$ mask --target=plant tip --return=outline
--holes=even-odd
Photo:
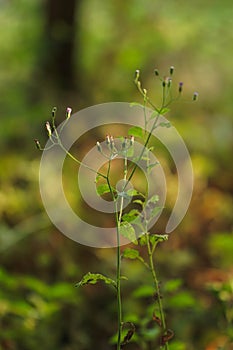
[[[180,82],[179,85],[179,93],[181,93],[183,89],[183,82]]]
[[[170,75],[172,75],[174,71],[174,66],[170,66]]]
[[[193,101],[196,101],[198,98],[198,94],[199,96],[198,92],[194,92],[193,97]]]
[[[37,149],[39,149],[40,151],[41,147],[40,143],[38,139],[34,139],[34,141],[36,145]]]
[[[57,108],[55,107],[53,107],[52,112],[52,117],[54,118],[56,114]]]
[[[66,113],[66,118],[69,119],[71,115],[72,111],[72,108],[68,107],[67,106]]]
[[[47,121],[45,124],[46,129],[49,137],[51,137],[52,133],[51,127],[49,122]]]

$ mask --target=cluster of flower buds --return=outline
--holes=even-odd
[[[49,121],[48,120],[45,124],[45,128],[49,137],[53,144],[53,145],[57,143],[58,136],[57,132],[56,135],[53,135],[53,131],[56,131],[55,122],[56,113],[57,109],[55,106],[52,110],[51,115],[52,113],[52,121],[51,125]],[[67,107],[66,112],[66,119],[67,121],[70,117],[72,112],[72,109],[69,107]],[[47,150],[42,148],[41,147],[39,140],[35,139],[34,141],[36,145],[36,147],[40,150]]]
[[[105,143],[107,147],[109,151],[110,149],[111,155],[117,156],[115,155],[121,154],[126,151],[130,149],[134,144],[134,136],[132,135],[129,137],[124,137],[124,139],[119,138],[115,139],[114,138],[112,135],[106,135],[105,142]],[[107,156],[103,151],[101,143],[98,141],[97,140],[96,147],[97,145],[97,150],[102,154],[107,157]]]

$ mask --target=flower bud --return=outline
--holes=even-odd
[[[198,98],[198,92],[194,92],[193,96],[192,100],[193,98],[193,101],[196,101]]]
[[[130,146],[133,146],[134,142],[134,136],[132,134],[130,137]]]
[[[138,70],[136,70],[135,73],[135,81],[138,81],[140,75],[140,71]]]
[[[156,70],[155,68],[154,73],[156,76],[159,76],[159,72],[157,68]]]
[[[110,148],[113,149],[115,144],[114,145],[114,140],[113,136],[110,136]]]
[[[41,146],[39,140],[35,139],[34,139],[34,141],[36,145],[37,149],[41,150]]]
[[[125,137],[123,142],[122,143],[122,149],[125,149],[127,145],[127,140],[128,142],[127,137]]]
[[[49,122],[47,121],[45,125],[47,132],[49,137],[51,137],[52,133],[51,127]]]
[[[99,142],[97,140],[96,146],[97,144],[97,148],[100,153],[102,152],[102,148]]]
[[[170,75],[172,75],[174,71],[174,66],[171,66],[170,69]]]
[[[183,89],[183,82],[180,82],[179,85],[179,93],[181,93]]]
[[[66,112],[66,118],[69,119],[71,115],[72,109],[69,107],[67,107]]]
[[[54,118],[56,115],[57,108],[55,106],[52,110],[52,117]]]
[[[110,143],[110,139],[109,135],[106,135],[106,139],[105,140],[107,145],[111,144]]]

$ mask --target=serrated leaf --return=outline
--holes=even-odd
[[[94,273],[88,272],[87,274],[83,276],[82,280],[75,285],[77,287],[79,287],[88,284],[95,284],[100,281],[102,281],[106,284],[108,284],[113,285],[116,289],[116,282],[112,279],[105,276],[99,273]]]
[[[132,209],[130,212],[126,213],[122,216],[122,220],[126,222],[130,222],[136,219],[140,214],[140,212],[136,209]]]
[[[97,186],[96,190],[98,195],[100,196],[107,193],[110,193],[110,189],[108,185],[109,184],[99,184],[101,185]]]
[[[128,131],[128,135],[131,135],[135,137],[139,137],[139,138],[143,139],[143,130],[142,128],[137,126],[135,126],[131,127]]]
[[[133,259],[137,259],[139,257],[139,253],[136,249],[126,248],[123,252],[122,257],[124,258]]]
[[[124,222],[121,223],[119,229],[120,234],[124,237],[128,239],[128,240],[132,242],[136,241],[136,237],[134,228],[133,227],[130,223],[124,221]]]

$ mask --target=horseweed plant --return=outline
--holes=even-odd
[[[138,167],[138,161],[142,160],[146,162],[146,171],[149,173],[156,163],[151,164],[150,159],[150,153],[153,148],[148,146],[153,131],[159,127],[165,127],[169,128],[171,126],[169,122],[161,122],[160,117],[167,113],[171,104],[179,99],[183,90],[183,83],[181,82],[177,85],[175,96],[173,96],[174,90],[172,82],[172,77],[174,72],[174,68],[172,65],[169,70],[169,76],[161,78],[158,69],[154,70],[155,78],[160,80],[162,90],[160,103],[158,107],[150,98],[146,89],[142,87],[139,69],[135,73],[135,77],[134,82],[143,99],[143,104],[139,106],[143,107],[144,125],[144,131],[141,127],[135,126],[131,127],[128,131],[128,137],[123,137],[115,138],[111,135],[107,135],[103,146],[98,140],[96,144],[97,149],[106,160],[107,165],[106,172],[97,171],[82,162],[66,149],[61,140],[55,124],[56,112],[56,107],[52,111],[52,118],[51,122],[46,122],[45,126],[51,142],[49,148],[42,148],[39,141],[35,140],[37,148],[44,151],[55,145],[60,146],[69,157],[80,165],[83,165],[91,171],[95,171],[96,175],[97,193],[100,196],[108,194],[114,203],[114,212],[116,228],[116,239],[117,243],[116,254],[116,275],[115,279],[109,278],[102,274],[88,272],[76,286],[79,287],[88,284],[96,284],[99,280],[114,287],[116,294],[118,319],[117,326],[117,330],[116,349],[120,350],[131,341],[133,336],[136,331],[136,326],[131,322],[124,322],[122,310],[121,282],[124,278],[121,274],[121,266],[123,258],[136,259],[140,261],[151,274],[151,279],[153,283],[155,305],[153,314],[151,318],[158,329],[159,337],[159,348],[169,350],[169,341],[174,337],[174,332],[168,328],[164,311],[159,281],[157,275],[154,258],[155,251],[159,243],[168,240],[168,234],[157,234],[149,232],[149,227],[151,222],[158,214],[163,209],[158,205],[159,197],[156,193],[149,198],[147,193],[143,193],[134,189],[130,188],[129,184],[135,173]],[[114,186],[111,177],[112,163],[119,155],[122,159],[123,163],[123,182],[121,178],[121,186]],[[135,246],[145,246],[147,258],[143,257],[138,249],[128,248],[121,250],[121,236],[128,238]],[[139,155],[131,161],[134,154],[134,142],[137,137],[143,146]],[[72,112],[71,108],[67,108],[65,123],[68,122]],[[141,232],[140,237],[136,240],[135,229],[136,225]],[[148,117],[146,111],[147,106],[152,109],[153,113]],[[132,204],[129,210],[125,210],[125,206],[126,200]],[[149,132],[146,131],[148,124],[152,119],[152,125]],[[193,101],[197,100],[199,94],[195,92],[193,95]]]

